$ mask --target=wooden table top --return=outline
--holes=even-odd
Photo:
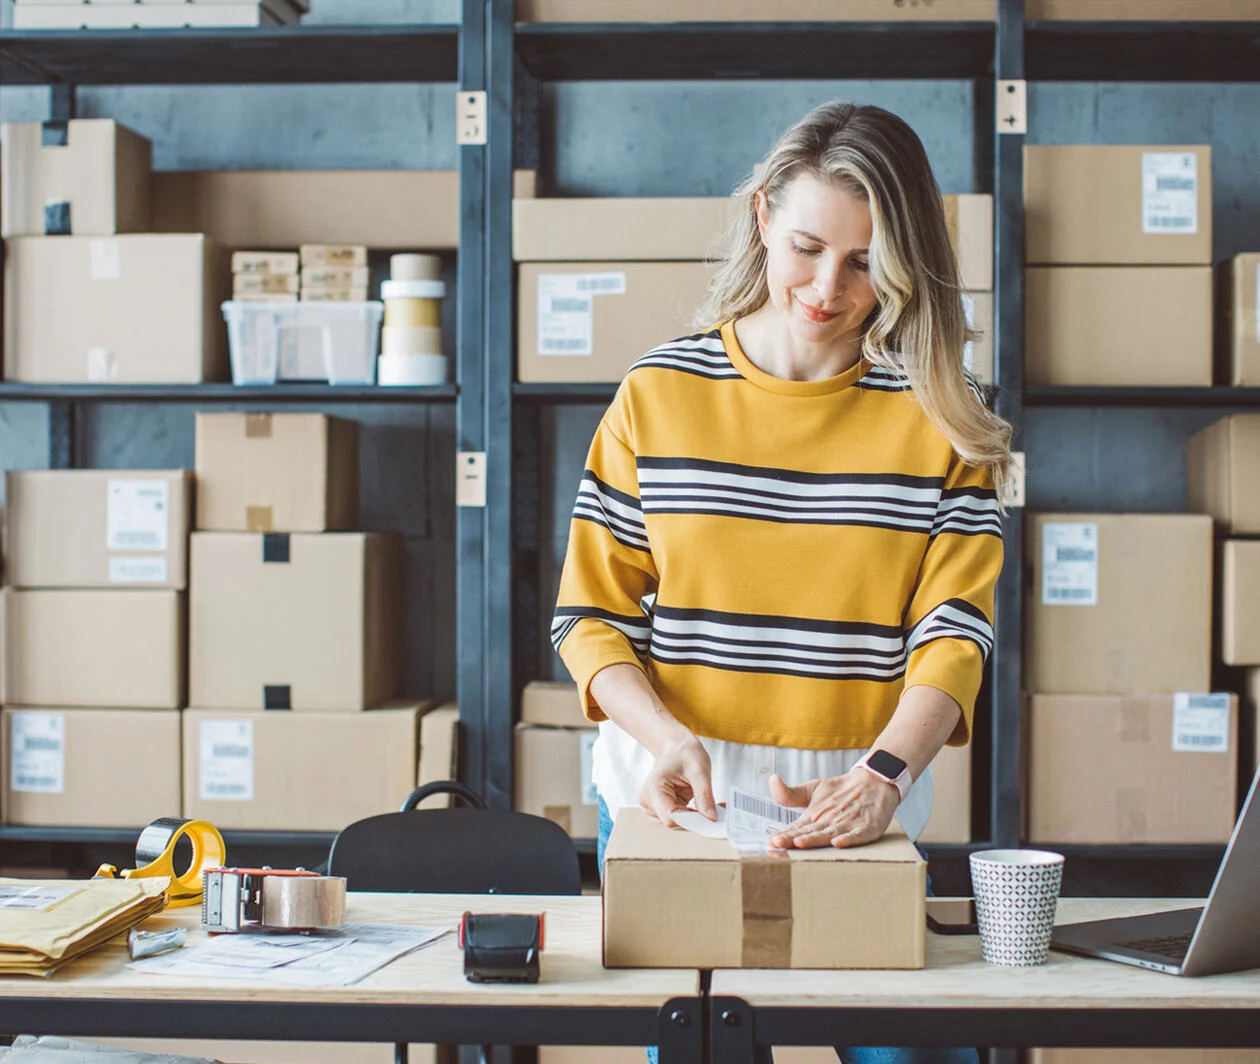
[[[462,954],[453,935],[392,962],[353,986],[320,989],[262,986],[247,979],[188,980],[128,970],[125,939],[121,937],[66,967],[51,979],[16,976],[0,977],[0,998],[236,1001],[244,999],[289,1002],[435,1005],[657,1007],[674,997],[697,997],[700,978],[695,970],[607,970],[602,967],[602,910],[600,897],[536,897],[350,893],[346,921],[455,927],[462,912],[546,912],[546,939],[540,984],[471,984],[464,979]],[[169,909],[144,923],[146,931],[181,925],[190,929],[189,947],[207,938],[199,929],[200,907]]]
[[[1260,970],[1195,978],[1184,978],[1100,959],[1077,957],[1051,950],[1047,965],[1033,968],[1003,968],[983,962],[978,936],[942,936],[927,934],[926,969],[915,971],[788,971],[724,970],[713,973],[712,996],[740,997],[754,1007],[809,1007],[1038,1008],[1260,1008]],[[1096,919],[1159,912],[1202,905],[1202,900],[1154,899],[1060,899],[1056,923],[1064,924]]]

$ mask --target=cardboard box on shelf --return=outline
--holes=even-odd
[[[1230,838],[1236,814],[1238,708],[1236,695],[1036,695],[1030,699],[1028,838],[1038,844],[1075,844],[1222,843]]]
[[[516,0],[516,18],[521,21],[553,22],[779,21],[993,21],[996,16],[996,0],[826,0],[661,0],[637,0],[632,4],[619,0]]]
[[[604,885],[604,962],[606,967],[759,968],[920,968],[924,966],[926,865],[907,838],[893,834],[862,848],[797,850],[744,860],[728,840],[707,838],[661,825],[640,808],[620,809],[606,854]]]
[[[300,267],[299,253],[291,251],[254,251],[245,250],[233,252],[231,262],[233,275],[260,275],[264,276],[298,274]]]
[[[1029,383],[1040,385],[1148,386],[1208,386],[1212,384],[1212,270],[1207,267],[1084,267],[1056,266],[1026,268],[1025,374]]]
[[[1205,516],[1185,514],[1033,514],[1026,542],[1025,689],[1036,694],[1130,694],[1200,692],[1210,689],[1213,546],[1212,521]]]
[[[421,720],[421,733],[417,785],[440,781],[458,779],[459,733],[459,710],[455,704],[444,704],[426,713]],[[422,801],[416,808],[446,808],[455,805],[450,796],[435,795]]]
[[[192,1057],[237,1064],[394,1064],[394,1047],[383,1043],[291,1042],[228,1040],[127,1039],[91,1036],[87,1040],[153,1054]],[[410,1044],[407,1064],[457,1064],[458,1056],[456,1047],[424,1044]]]
[[[4,614],[4,688],[2,700],[6,705],[64,707],[178,708],[185,704],[186,620],[184,594],[170,590],[18,590],[6,587],[0,594],[0,606]]]
[[[589,728],[594,727],[584,714],[576,685],[570,682],[534,681],[525,685],[522,692],[520,716],[521,723],[566,728]]]
[[[1216,341],[1221,381],[1235,386],[1260,386],[1260,253],[1249,253],[1236,256],[1219,264],[1217,268],[1216,284],[1217,328]]]
[[[227,378],[226,330],[220,308],[231,287],[224,248],[201,235],[142,235],[105,237],[18,237],[6,241],[4,371],[7,380],[44,383],[197,383]]]
[[[1211,515],[1225,533],[1235,535],[1260,534],[1260,415],[1244,414],[1225,417],[1191,437],[1187,446],[1187,480],[1189,507],[1192,511]]]
[[[300,277],[296,274],[235,274],[233,281],[233,299],[245,295],[281,295],[298,293],[300,289]]]
[[[600,262],[596,263],[523,263],[519,268],[518,333],[518,380],[529,382],[618,382],[637,359],[664,342],[695,332],[690,318],[705,298],[710,274],[703,262],[671,263]]]
[[[1210,265],[1212,261],[1212,183],[1211,150],[1209,146],[1027,145],[1024,150],[1024,199],[1026,223],[1026,262],[1033,265]],[[1150,306],[1159,307],[1159,295],[1148,296]]]
[[[360,714],[233,713],[229,710],[191,709],[184,712],[183,746],[184,816],[207,819],[222,829],[252,829],[338,831],[359,819],[396,810],[415,787],[421,705],[382,709]]]
[[[591,780],[591,749],[599,731],[593,727],[582,729],[549,727],[521,724],[516,727],[514,808],[519,811],[541,816],[556,823],[575,838],[594,838],[598,833],[598,797]]]
[[[3,149],[0,159],[0,233],[4,238],[40,235],[108,235],[146,231],[150,217],[151,141],[110,119],[72,119],[66,122],[9,122],[0,127]]]
[[[979,335],[964,347],[964,366],[983,387],[995,385],[994,347],[993,343],[994,321],[994,302],[992,292],[963,292],[963,302],[968,326]]]
[[[1260,666],[1260,540],[1229,540],[1223,544],[1220,605],[1221,611],[1221,660],[1229,666]]]
[[[1026,0],[1026,17],[1030,20],[1116,21],[1237,20],[1260,20],[1260,2],[1256,0]],[[1087,1055],[1096,1051],[1075,1051],[1065,1050],[1052,1053],[1055,1064],[1060,1054],[1066,1059],[1084,1060]],[[1186,1061],[1199,1061],[1192,1051],[1185,1056]]]
[[[391,535],[359,533],[241,534],[208,532],[192,535],[190,554],[190,704],[195,707],[252,710],[370,710],[394,696],[400,679],[401,631],[401,538]]]
[[[6,535],[9,546],[5,580],[11,586],[30,588],[78,588],[140,585],[182,589],[187,587],[187,544],[191,514],[192,480],[189,471],[152,471],[48,470],[6,473]]]
[[[1,761],[4,822],[19,825],[58,825],[139,829],[159,817],[179,815],[182,801],[180,771],[181,746],[179,710],[75,709],[4,709],[2,726],[7,750]]]
[[[972,841],[972,749],[970,745],[962,747],[943,747],[931,764],[934,784],[934,795],[931,816],[927,825],[917,841],[921,843],[964,843]]]
[[[960,278],[963,289],[975,292],[990,292],[993,287],[993,197],[987,194],[963,194],[942,196],[948,230],[958,261]]]
[[[197,497],[195,515],[197,531],[311,532],[351,530],[357,522],[358,488],[358,423],[315,413],[197,413],[195,435]]]
[[[736,217],[740,204],[730,197],[688,198],[544,198],[513,201],[513,258],[519,262],[635,261],[698,261],[720,256],[722,236]]]

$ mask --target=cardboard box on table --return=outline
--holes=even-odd
[[[1223,382],[1235,386],[1255,386],[1260,384],[1260,253],[1242,254],[1218,264],[1216,272],[1217,354]]]
[[[522,723],[517,726],[515,734],[515,809],[543,817],[556,823],[575,838],[595,838],[598,833],[598,797],[591,780],[591,750],[598,733],[596,728],[560,728]]]
[[[1189,507],[1192,511],[1211,515],[1222,532],[1231,535],[1246,535],[1260,533],[1260,415],[1244,414],[1225,417],[1191,437],[1187,446],[1187,483]]]

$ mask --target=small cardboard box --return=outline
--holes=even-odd
[[[634,4],[620,0],[516,0],[516,18],[521,21],[595,22],[746,21],[993,21],[996,16],[996,0],[635,0]]]
[[[987,194],[962,194],[942,196],[949,235],[957,257],[962,289],[978,292],[990,292],[993,287],[993,264],[994,246],[993,223],[993,197]]]
[[[224,248],[201,235],[145,235],[105,237],[22,237],[6,240],[5,301],[5,375],[7,380],[46,383],[196,383],[227,379],[226,328],[220,307],[230,291],[231,277]]]
[[[353,530],[357,521],[358,493],[358,423],[317,413],[197,413],[196,420],[195,464],[197,479],[196,527],[198,531],[302,532]]]
[[[1192,511],[1211,515],[1226,534],[1243,535],[1260,533],[1260,415],[1244,414],[1225,417],[1191,437],[1187,446],[1187,480],[1189,507]]]
[[[964,366],[980,385],[991,386],[995,384],[995,370],[993,337],[994,325],[994,302],[992,292],[963,292],[963,302],[967,325],[979,335],[964,347]]]
[[[534,681],[525,686],[522,693],[520,718],[522,723],[562,728],[589,728],[593,726],[585,716],[576,685],[570,682]]]
[[[415,787],[421,706],[414,704],[359,714],[234,713],[229,710],[187,710],[184,714],[183,745],[184,817],[208,819],[221,829],[250,829],[338,831],[359,819],[396,810]]]
[[[1222,843],[1229,839],[1236,817],[1238,707],[1236,696],[1210,696],[1208,708],[1189,696],[1039,695],[1030,699],[1028,838],[1038,844],[1071,844]]]
[[[4,709],[2,726],[8,754],[2,758],[4,819],[9,824],[139,828],[162,816],[178,816],[181,810],[181,726],[179,710],[75,709]]]
[[[1026,0],[1026,18],[1030,20],[1115,21],[1236,20],[1240,21],[1260,19],[1260,4],[1255,0]],[[1100,1064],[1109,1061],[1119,1064],[1129,1055],[1129,1051],[1066,1050],[1032,1051],[1047,1054],[1045,1064],[1091,1061],[1096,1053]],[[1182,1064],[1207,1064],[1212,1051],[1175,1051],[1150,1054],[1150,1064],[1158,1064],[1160,1060],[1178,1061]],[[1260,1062],[1260,1052],[1245,1059]],[[1238,1055],[1218,1050],[1227,1058]]]
[[[210,532],[191,535],[190,704],[198,708],[317,711],[373,709],[391,698],[398,688],[401,659],[401,540],[393,535],[357,533],[303,534],[242,534]]]
[[[574,838],[595,838],[598,833],[598,796],[591,780],[591,750],[599,732],[592,727],[582,729],[539,726],[521,723],[516,728],[515,788],[514,809],[540,816],[557,823]]]
[[[4,150],[0,158],[0,233],[5,239],[17,236],[54,235],[98,236],[142,232],[149,228],[150,204],[151,141],[110,119],[72,119],[67,122],[9,122],[0,127]]]
[[[8,705],[62,707],[179,708],[185,704],[186,612],[184,594],[170,590],[17,590],[6,587],[0,594],[4,615],[4,703]]]
[[[1182,514],[1034,514],[1026,541],[1025,689],[1038,694],[1112,694],[1202,692],[1210,689],[1213,574],[1213,529],[1210,517]]]
[[[1221,660],[1229,666],[1260,666],[1260,540],[1229,540],[1222,548],[1221,603]]]
[[[920,843],[964,843],[972,841],[972,746],[943,747],[931,763],[934,786],[933,806],[928,824],[917,840]]]
[[[1040,385],[1151,386],[1210,386],[1213,379],[1212,336],[1212,270],[1207,267],[1052,267],[1026,268],[1025,372],[1029,383]]]
[[[624,262],[562,263],[523,263],[519,268],[518,332],[518,379],[524,382],[618,382],[636,360],[661,343],[696,332],[690,321],[707,294],[710,271],[701,262]]]
[[[458,762],[459,752],[459,710],[455,704],[444,704],[424,714],[421,721],[421,733],[417,785],[440,781],[458,780],[459,772]],[[456,804],[450,796],[435,795],[422,801],[416,808],[448,808]]]
[[[611,968],[875,968],[912,969],[924,967],[926,865],[909,839],[892,833],[874,844],[849,849],[823,848],[744,857],[725,839],[712,839],[663,825],[638,808],[621,809],[606,852],[604,884],[604,964]]]
[[[1260,254],[1251,253],[1236,256],[1219,264],[1217,268],[1217,325],[1216,348],[1223,371],[1223,381],[1234,386],[1260,386]]]
[[[191,513],[192,481],[188,471],[123,471],[61,470],[53,471],[9,472],[6,477],[8,562],[5,577],[10,586],[29,588],[80,588],[142,585],[181,589],[187,588],[187,544]]]
[[[1024,150],[1024,198],[1026,225],[1026,263],[1034,265],[1210,265],[1212,261],[1212,166],[1210,146],[1027,145]],[[1148,300],[1153,308],[1161,305],[1153,293]]]
[[[729,197],[693,198],[625,198],[550,198],[515,200],[513,204],[513,257],[517,262],[648,261],[695,261],[721,257],[723,236],[738,214],[739,202]]]

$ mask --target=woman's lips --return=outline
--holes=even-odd
[[[800,306],[807,320],[817,323],[825,323],[837,317],[838,313],[827,312],[805,303],[798,299],[797,301]]]

